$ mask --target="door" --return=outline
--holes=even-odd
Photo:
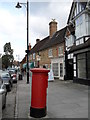
[[[73,80],[73,59],[68,59],[67,70],[67,76],[68,80]]]

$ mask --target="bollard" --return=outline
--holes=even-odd
[[[47,112],[46,107],[46,102],[47,96],[46,98],[47,94],[48,80],[48,72],[51,70],[47,70],[44,68],[35,68],[30,70],[32,73],[32,81],[31,96],[31,100],[30,113],[31,118],[32,117],[39,118],[47,116],[46,115],[46,110]]]

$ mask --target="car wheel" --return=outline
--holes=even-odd
[[[17,84],[17,79],[16,82]]]
[[[11,83],[11,87],[13,87],[13,83]]]
[[[9,86],[9,91],[11,91],[11,83]]]

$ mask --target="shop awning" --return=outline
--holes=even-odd
[[[29,63],[29,68],[34,68],[34,62],[30,62],[32,63]],[[27,68],[27,63],[24,63],[23,66],[23,68]]]

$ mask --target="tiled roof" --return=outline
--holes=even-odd
[[[61,43],[64,42],[65,38],[64,40],[65,37],[66,29],[66,27],[56,32],[51,39],[50,39],[39,49],[42,50],[43,50],[53,46]]]
[[[34,53],[39,51],[42,46],[48,41],[49,37],[50,36],[47,37],[35,44],[33,48],[31,49],[30,54]]]
[[[66,30],[66,27],[58,31],[54,34],[52,38],[49,37],[49,36],[40,41],[36,44],[35,45],[32,49],[31,48],[30,54],[41,51],[48,48],[53,46],[57,44],[59,44],[63,42],[64,42],[65,38],[64,40],[65,36]]]

